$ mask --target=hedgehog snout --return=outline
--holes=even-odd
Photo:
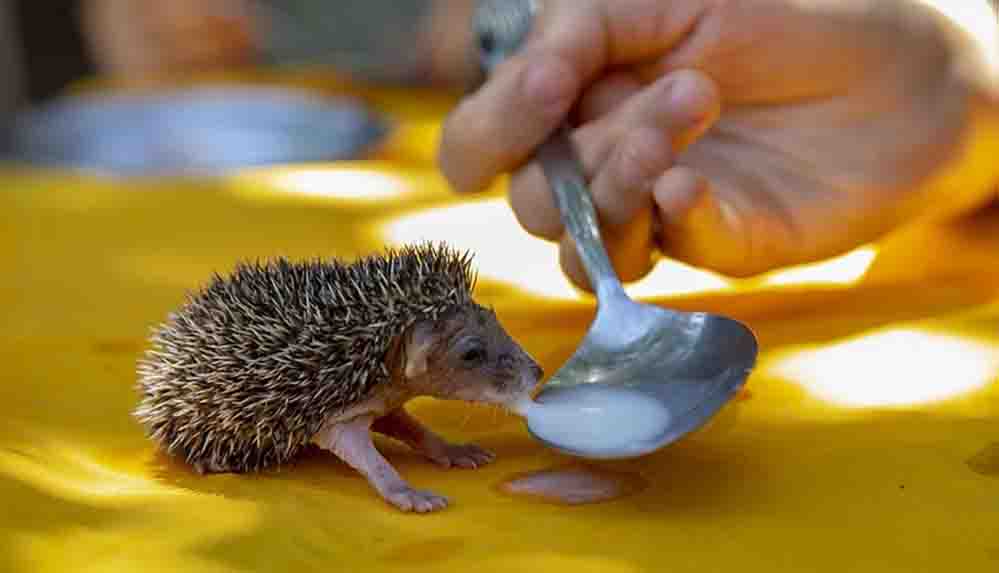
[[[539,384],[543,375],[543,369],[525,352],[515,351],[499,356],[496,361],[496,366],[491,375],[494,388],[503,396],[514,397],[529,393]]]

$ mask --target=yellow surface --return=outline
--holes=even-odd
[[[479,294],[550,373],[566,358],[593,315],[590,300],[571,291],[557,269],[555,249],[521,233],[499,194],[458,202],[432,168],[434,122],[417,110],[379,160],[245,176],[216,182],[112,182],[55,174],[8,172],[0,175],[0,262],[0,407],[0,571],[549,571],[553,572],[858,571],[995,571],[999,566],[999,306],[992,305],[999,283],[999,214],[989,212],[957,226],[919,229],[826,263],[739,283],[669,262],[631,291],[677,308],[714,310],[745,320],[757,331],[765,349],[746,398],[735,403],[702,432],[644,459],[600,465],[644,477],[648,489],[610,503],[570,508],[503,496],[495,487],[510,476],[567,462],[531,440],[519,420],[484,409],[427,401],[414,405],[416,414],[450,439],[476,441],[498,452],[498,462],[477,471],[443,471],[384,441],[388,456],[411,483],[452,497],[453,507],[431,516],[402,515],[377,499],[364,481],[329,456],[309,455],[294,468],[274,475],[201,477],[156,453],[132,419],[134,367],[149,328],[182,301],[183,293],[243,257],[340,255],[349,258],[397,242],[436,237],[476,252],[482,277]]]

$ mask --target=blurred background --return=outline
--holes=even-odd
[[[478,73],[469,49],[471,2],[352,2],[243,0],[161,1],[90,0],[39,2],[4,0],[0,6],[0,128],[7,158],[20,163],[90,169],[119,174],[215,173],[235,167],[358,158],[387,133],[388,120],[359,98],[361,86],[381,86],[467,89]],[[300,85],[312,71],[323,77],[303,91]]]

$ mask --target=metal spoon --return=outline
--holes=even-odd
[[[546,383],[539,395],[522,409],[531,435],[551,448],[572,455],[591,458],[619,458],[640,456],[656,450],[703,426],[727,403],[744,384],[756,361],[759,344],[748,327],[728,317],[702,312],[690,313],[675,311],[633,301],[627,296],[602,244],[597,217],[566,125],[538,148],[535,157],[542,166],[564,224],[573,239],[599,303],[595,320],[575,353]],[[519,47],[533,19],[533,1],[482,2],[476,19],[484,70],[488,73]],[[550,407],[571,414],[570,427],[551,423]],[[666,416],[652,416],[648,407],[636,408],[635,396],[660,408]],[[614,394],[620,390],[631,396],[623,403]]]

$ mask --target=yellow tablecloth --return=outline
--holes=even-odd
[[[475,471],[441,471],[394,444],[381,441],[388,456],[411,483],[452,497],[448,510],[428,516],[402,515],[377,499],[362,479],[329,456],[310,455],[289,471],[262,476],[200,476],[157,453],[131,418],[135,365],[150,327],[181,302],[184,292],[245,257],[357,256],[391,244],[424,238],[445,239],[477,253],[481,300],[494,306],[513,334],[552,372],[567,356],[593,316],[591,301],[572,292],[557,269],[555,249],[521,233],[499,193],[462,200],[451,195],[432,165],[437,110],[385,99],[405,119],[396,137],[375,160],[246,175],[219,181],[118,182],[61,174],[9,171],[0,175],[0,503],[0,571],[564,571],[568,572],[843,571],[993,571],[999,565],[999,308],[991,304],[999,286],[999,213],[986,213],[958,225],[914,230],[826,263],[740,283],[668,262],[632,291],[671,306],[728,313],[752,325],[765,350],[745,394],[700,433],[646,458],[600,465],[644,477],[647,489],[610,503],[568,507],[508,497],[495,490],[509,476],[570,462],[529,439],[520,420],[483,409],[426,400],[413,405],[415,413],[448,438],[476,441],[498,452],[496,463]]]

